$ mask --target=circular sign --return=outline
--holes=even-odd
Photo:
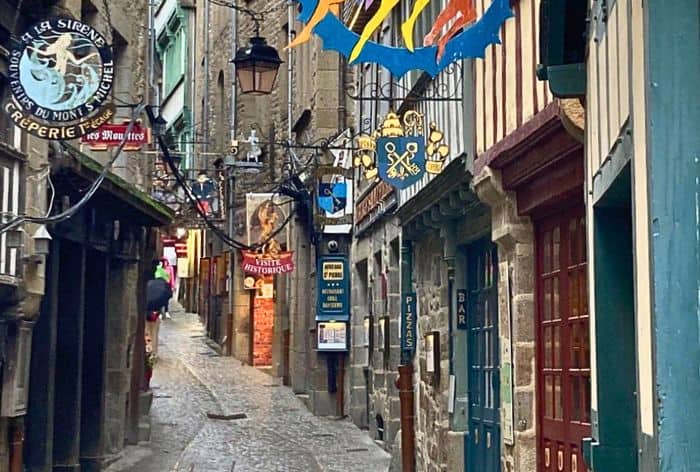
[[[77,20],[66,18],[52,18],[35,24],[22,36],[18,45],[11,52],[9,62],[9,82],[12,98],[4,106],[5,111],[18,127],[41,138],[59,140],[76,138],[96,130],[114,116],[114,109],[110,106],[104,106],[110,95],[114,78],[114,65],[111,48],[104,37],[92,27]]]

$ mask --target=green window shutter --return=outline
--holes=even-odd
[[[576,97],[585,95],[586,87],[586,71],[585,66],[586,30],[587,4],[586,0],[542,0],[540,6],[540,29],[539,33],[540,51],[539,63],[537,67],[537,77],[541,80],[548,80],[553,95],[562,98]]]

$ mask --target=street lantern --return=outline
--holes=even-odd
[[[160,111],[157,117],[153,111],[153,106],[147,105],[145,109],[151,125],[152,133],[156,138],[160,137],[164,137],[167,131],[168,122],[161,116]]]
[[[276,49],[267,44],[265,38],[257,36],[250,39],[250,43],[248,47],[241,48],[237,51],[236,55],[232,62],[235,64],[237,77],[241,90],[243,94],[254,94],[259,95],[271,93],[277,76],[279,67],[282,62]]]
[[[168,122],[159,114],[158,116],[153,119],[151,123],[152,129],[154,136],[159,137],[163,136],[166,134]]]

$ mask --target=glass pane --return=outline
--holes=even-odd
[[[545,378],[545,418],[552,418],[554,409],[553,408],[553,381],[551,375],[546,375]]]
[[[546,279],[544,282],[544,288],[543,317],[545,321],[552,320],[551,311],[551,297],[552,283],[551,279]]]
[[[561,319],[562,317],[559,308],[559,279],[555,277],[552,281],[552,292],[553,302],[552,315],[552,319]]]
[[[553,331],[553,368],[560,368],[561,364],[561,349],[560,330],[560,326],[554,326]]]
[[[582,379],[577,376],[573,376],[571,379],[572,383],[572,398],[573,402],[572,419],[574,421],[581,421],[582,418],[581,413],[581,399],[582,393],[580,388]]]
[[[586,255],[586,234],[585,217],[581,217],[579,221],[579,235],[580,245],[579,243],[580,251],[579,262],[585,262],[587,258]]]
[[[559,260],[560,262],[560,229],[558,225],[553,231],[552,242],[553,253],[552,256],[552,269],[555,270],[559,269],[560,265]]]
[[[571,272],[568,277],[569,283],[569,304],[571,308],[571,316],[575,317],[579,316],[579,297],[578,278],[579,276],[577,272]]]
[[[580,327],[580,346],[581,344],[580,355],[581,359],[580,366],[582,368],[590,368],[589,336],[589,323],[586,321],[582,321]]]
[[[552,367],[552,346],[551,333],[552,327],[544,327],[544,358],[543,363],[545,368]]]
[[[582,270],[579,274],[579,301],[580,311],[582,315],[588,314],[588,307],[587,305],[588,301],[587,292],[587,284],[586,271]]]
[[[544,233],[542,248],[543,254],[543,272],[547,273],[551,271],[551,233],[548,231]]]
[[[492,315],[492,314],[489,309],[489,302],[488,298],[485,298],[484,303],[484,326],[487,327],[492,326],[493,320],[491,319]]]
[[[573,368],[580,368],[580,363],[579,359],[580,355],[580,347],[579,332],[578,323],[571,323],[570,356],[570,363]]]
[[[555,398],[554,402],[555,408],[555,414],[554,418],[559,420],[563,419],[563,395],[561,378],[560,374],[554,377],[554,394]]]
[[[586,376],[581,378],[583,386],[582,393],[583,400],[582,404],[583,408],[583,417],[582,421],[586,423],[590,423],[591,398],[590,393],[590,377]]]
[[[569,233],[568,256],[568,264],[572,265],[576,263],[577,255],[576,257],[577,251],[577,222],[576,218],[569,221]]]

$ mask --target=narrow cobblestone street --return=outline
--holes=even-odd
[[[128,447],[107,470],[111,472],[142,472],[321,471],[384,471],[388,469],[390,457],[350,421],[314,417],[288,387],[282,386],[279,380],[232,358],[218,356],[205,342],[205,336],[196,315],[172,310],[172,319],[163,322],[160,333],[159,360],[155,368],[152,383],[154,398],[151,411],[152,431],[150,444]],[[213,419],[209,416],[231,418],[237,419]]]

